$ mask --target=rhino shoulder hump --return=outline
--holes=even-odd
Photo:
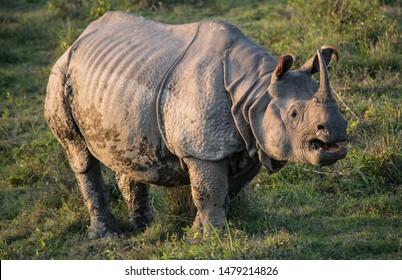
[[[142,19],[145,20],[143,17],[137,16],[131,13],[120,11],[110,11],[106,13],[97,20],[95,22],[101,23],[110,22],[114,22],[129,21],[138,20]]]
[[[223,40],[227,42],[232,44],[240,38],[246,37],[245,36],[241,31],[240,29],[233,25],[224,21],[218,20],[202,20],[201,25],[205,28],[200,28],[202,29],[213,37],[214,41],[219,40]]]

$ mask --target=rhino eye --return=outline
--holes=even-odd
[[[297,116],[297,112],[296,109],[293,109],[291,112],[291,117],[294,118]]]

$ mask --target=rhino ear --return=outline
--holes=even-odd
[[[279,58],[278,64],[274,72],[273,78],[277,80],[282,78],[286,73],[286,72],[290,70],[292,66],[294,61],[294,57],[293,56],[288,54],[289,55],[284,55]]]
[[[300,70],[308,73],[311,75],[315,74],[315,73],[319,72],[319,63],[317,54],[316,54],[306,62],[300,69]],[[321,52],[325,61],[325,65],[328,66],[331,61],[337,61],[339,56],[337,50],[333,47],[322,46],[321,48]]]

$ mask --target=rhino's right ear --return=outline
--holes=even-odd
[[[308,60],[303,66],[301,66],[300,70],[308,73],[311,75],[315,74],[315,73],[319,72],[319,63],[317,54],[316,54]],[[332,60],[337,61],[338,59],[338,51],[333,47],[322,46],[321,48],[321,52],[325,61],[325,65],[328,66],[331,61]]]
[[[289,55],[284,55],[279,58],[278,64],[274,72],[273,79],[278,80],[282,78],[286,73],[286,72],[290,70],[292,66],[294,61],[294,57],[293,56],[288,54]]]

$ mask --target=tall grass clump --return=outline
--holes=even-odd
[[[111,10],[112,5],[110,0],[71,0],[67,1],[59,0],[49,0],[47,3],[47,7],[49,11],[51,11],[54,16],[60,17],[65,20],[89,19],[93,20],[98,18],[107,12]]]
[[[266,23],[267,27],[265,35],[266,43],[276,53],[290,52],[307,57],[310,50],[326,44],[337,46],[342,52],[343,56],[353,56],[353,61],[345,61],[359,67],[367,67],[374,69],[383,66],[391,66],[397,70],[400,64],[394,54],[398,51],[398,20],[385,15],[380,4],[375,1],[370,2],[362,0],[353,1],[343,0],[310,0],[306,1],[290,0],[282,12],[282,17],[286,18],[286,24],[280,23],[276,20]],[[365,60],[368,56],[371,60]]]

